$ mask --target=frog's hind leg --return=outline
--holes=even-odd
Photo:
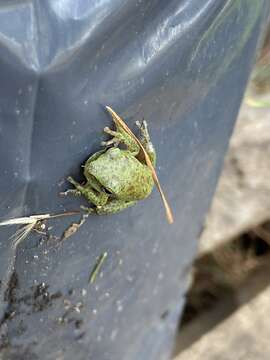
[[[100,215],[113,214],[121,211],[129,207],[134,205],[137,201],[122,202],[124,201],[122,200],[112,200],[108,202],[105,205],[96,207],[96,213]]]
[[[104,192],[101,185],[100,184],[93,175],[89,174],[89,172],[88,171],[84,171],[84,176],[86,177],[87,181],[87,187],[90,186],[96,191],[100,193]]]
[[[68,181],[72,184],[73,184],[77,191],[78,191],[90,202],[96,206],[101,206],[105,205],[108,200],[109,196],[108,194],[102,191],[102,192],[95,191],[89,182],[85,185],[81,185],[77,182],[71,177],[68,177]]]
[[[141,123],[138,121],[136,121],[136,125],[137,125],[141,132],[141,135],[140,140],[146,151],[154,167],[156,164],[156,154],[155,149],[151,141],[150,136],[148,130],[148,126],[146,121],[144,119]]]

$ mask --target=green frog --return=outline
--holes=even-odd
[[[103,131],[113,137],[111,139],[101,143],[105,148],[92,155],[86,162],[84,166],[84,175],[87,181],[84,185],[78,183],[72,177],[68,177],[68,181],[76,188],[72,190],[67,190],[64,194],[72,193],[75,195],[82,195],[95,207],[85,208],[90,212],[94,212],[98,214],[111,214],[116,213],[134,205],[137,201],[142,200],[148,197],[152,191],[154,184],[151,170],[144,161],[140,160],[140,147],[133,137],[128,134],[120,125],[115,122],[116,129],[112,130],[106,126]],[[139,128],[141,133],[141,142],[145,149],[154,167],[156,163],[156,153],[153,145],[151,142],[146,122],[144,119],[141,123],[137,121],[136,124]],[[120,143],[123,146],[119,147]]]

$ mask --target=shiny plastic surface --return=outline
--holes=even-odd
[[[9,237],[15,231],[14,227],[0,229],[0,347],[3,358],[30,359],[160,360],[169,358],[188,280],[189,269],[196,252],[197,240],[217,182],[225,152],[255,56],[258,40],[269,11],[269,1],[225,0],[137,0],[72,0],[12,1],[0,2],[0,212],[1,218],[78,209],[80,204],[88,205],[83,199],[61,198],[58,194],[69,186],[65,180],[69,174],[82,181],[81,164],[94,152],[100,149],[103,128],[112,123],[103,105],[110,105],[126,120],[131,129],[135,130],[134,120],[145,118],[148,122],[152,138],[157,150],[157,172],[174,212],[175,223],[168,226],[157,189],[148,199],[117,215],[90,217],[77,233],[59,245],[56,240],[41,240],[42,235],[32,234],[13,251]],[[109,254],[94,284],[89,284],[88,279],[97,257],[105,251]],[[65,227],[78,218],[52,220],[50,234],[59,236]]]

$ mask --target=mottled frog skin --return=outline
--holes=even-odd
[[[82,185],[76,182],[72,177],[68,177],[68,181],[73,184],[76,189],[72,190],[68,190],[65,194],[70,192],[76,195],[83,195],[94,207],[89,208],[90,212],[95,212],[98,214],[112,214],[123,210],[133,205],[138,201],[144,199],[150,195],[154,185],[152,174],[148,166],[143,162],[138,159],[140,148],[136,141],[123,129],[117,123],[115,132],[107,127],[103,130],[112,137],[109,141],[101,143],[105,148],[91,156],[86,162],[84,166],[84,175],[87,180],[86,184]],[[141,132],[141,141],[152,162],[155,167],[156,159],[155,150],[150,140],[146,120],[141,123],[136,122]],[[120,148],[119,144],[125,145],[125,149]]]

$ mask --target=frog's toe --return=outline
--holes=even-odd
[[[67,190],[58,194],[61,196],[66,196],[70,195],[81,196],[81,192],[75,189],[69,189]]]
[[[75,183],[75,180],[70,176],[68,176],[67,179],[67,181],[73,184]]]
[[[76,187],[80,186],[81,185],[70,176],[67,178],[67,181],[74,185]]]
[[[112,139],[107,141],[102,141],[101,144],[103,146],[109,146],[115,143],[115,141],[116,140]]]
[[[118,146],[120,142],[118,139],[114,138],[110,139],[112,140],[104,141],[102,141],[101,144],[103,146],[109,146],[113,145],[114,146]]]
[[[88,207],[81,205],[80,208],[84,211],[85,211],[89,214],[95,213],[95,209],[93,208]]]
[[[110,135],[114,136],[118,133],[117,132],[112,130],[108,127],[105,127],[104,130],[104,132]]]
[[[142,125],[140,122],[140,121],[137,120],[135,123],[138,128],[141,129]]]
[[[142,123],[143,127],[145,130],[146,131],[148,132],[148,126],[147,121],[143,119]]]

